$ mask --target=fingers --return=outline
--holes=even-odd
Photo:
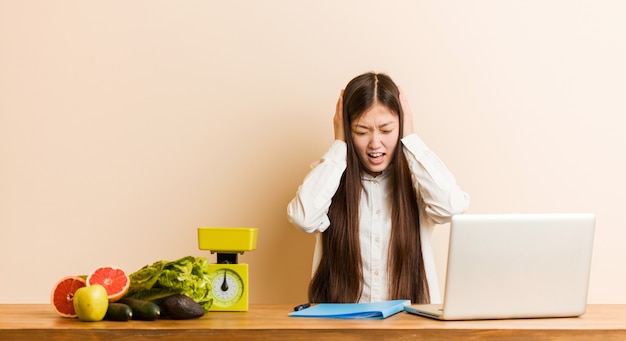
[[[335,114],[333,119],[334,131],[334,136],[336,140],[345,141],[345,136],[343,118],[343,94],[344,90],[342,89],[336,104],[336,109]]]

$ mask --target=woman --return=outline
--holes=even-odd
[[[436,272],[431,245],[431,234],[435,225],[449,222],[452,215],[464,213],[470,198],[457,185],[454,177],[439,159],[414,132],[411,111],[404,96],[388,75],[382,74],[366,73],[351,80],[340,94],[333,119],[335,140],[320,162],[316,164],[298,189],[296,196],[288,205],[288,217],[292,224],[308,233],[318,233],[314,257],[313,276],[309,286],[309,300],[314,303],[329,302],[370,302],[394,299],[409,299],[415,303],[440,303]]]

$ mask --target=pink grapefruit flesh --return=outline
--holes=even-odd
[[[87,285],[85,279],[78,276],[67,276],[58,281],[51,292],[50,300],[53,307],[58,314],[64,317],[77,317],[77,315],[73,303],[73,297],[76,290]]]
[[[128,292],[130,285],[130,280],[127,274],[121,268],[113,266],[105,266],[94,269],[87,279],[87,285],[100,284],[105,288],[110,302],[115,302],[122,298]]]

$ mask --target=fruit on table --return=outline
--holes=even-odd
[[[75,293],[78,289],[86,286],[86,280],[78,276],[66,276],[59,280],[54,286],[51,292],[50,298],[51,304],[58,314],[64,317],[77,317],[73,302],[73,300]]]
[[[73,302],[76,313],[79,320],[88,322],[95,321],[99,321],[103,319],[107,311],[109,302],[107,295],[106,289],[102,286],[98,284],[95,284],[80,288],[74,294]]]
[[[106,290],[109,302],[115,302],[125,296],[129,289],[130,285],[130,280],[127,274],[121,268],[114,266],[103,266],[95,269],[88,276],[86,281],[88,285],[101,284]]]
[[[163,307],[164,313],[166,316],[172,319],[186,319],[197,318],[203,316],[205,312],[202,306],[198,303],[189,297],[183,294],[175,294],[164,299],[161,305]]]
[[[161,261],[145,267],[129,276],[121,268],[114,266],[102,266],[94,269],[88,276],[67,276],[57,282],[51,293],[51,304],[59,315],[67,317],[77,317],[82,321],[99,321],[103,319],[114,321],[143,320],[152,321],[164,316],[174,319],[185,319],[201,317],[207,312],[211,305],[210,288],[206,286],[204,275],[207,262],[206,258],[189,256],[173,262]],[[134,277],[134,282],[130,279]]]

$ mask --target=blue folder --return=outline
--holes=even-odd
[[[368,303],[320,303],[299,311],[290,312],[288,316],[295,317],[335,318],[344,319],[383,319],[395,314],[404,310],[404,306],[410,304],[410,300],[391,300],[387,301]]]

